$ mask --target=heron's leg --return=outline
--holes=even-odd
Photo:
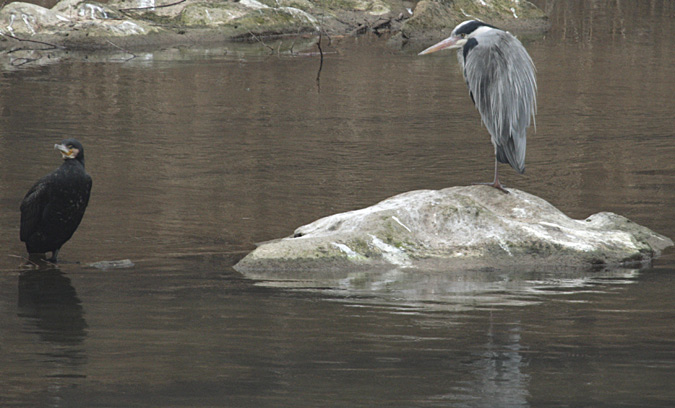
[[[505,193],[505,194],[509,194],[509,191],[505,189],[505,187],[499,182],[498,173],[498,162],[496,158],[495,159],[495,166],[494,179],[492,183],[473,183],[471,184],[483,185],[487,185],[497,189]]]
[[[491,186],[502,191],[503,192],[507,194],[509,194],[509,193],[505,188],[499,181],[498,174],[498,161],[495,157],[495,165],[494,180]]]

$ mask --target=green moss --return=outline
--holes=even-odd
[[[272,8],[281,7],[291,7],[299,9],[308,12],[315,8],[312,2],[308,0],[258,0],[259,2]]]
[[[417,247],[409,238],[410,232],[404,227],[393,219],[390,215],[380,217],[382,229],[381,234],[378,234],[383,241],[388,244],[402,250],[407,250]]]
[[[346,245],[355,252],[366,257],[369,257],[373,255],[372,249],[370,245],[367,241],[360,239],[356,239],[349,241]]]
[[[355,5],[357,1],[351,0],[317,0],[314,2],[317,6],[331,10],[354,10]]]
[[[311,31],[316,30],[314,26],[308,19],[295,16],[285,11],[276,9],[261,9],[250,13],[229,23],[231,26],[244,33],[250,32],[264,34],[268,34],[305,31]]]
[[[277,8],[266,8],[254,10],[242,6],[238,3],[226,3],[213,4],[194,4],[186,7],[181,14],[178,22],[187,27],[208,27],[217,28],[225,34],[234,38],[248,37],[252,34],[262,36],[290,33],[296,34],[302,32],[315,31],[315,23],[306,15],[301,12],[294,12]]]
[[[375,15],[387,13],[391,10],[391,6],[387,2],[380,0],[317,0],[313,2],[319,7],[335,11],[366,11]]]
[[[161,15],[157,15],[156,13],[151,12],[147,12],[136,16],[137,19],[154,23],[159,25],[172,26],[178,25],[180,21],[180,15],[176,16]]]

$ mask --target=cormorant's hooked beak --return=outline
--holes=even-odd
[[[422,51],[417,55],[423,55],[431,53],[445,49],[453,49],[458,48],[462,46],[466,43],[466,39],[458,36],[452,36]]]
[[[63,159],[72,159],[76,158],[76,157],[79,152],[79,150],[75,148],[69,148],[68,146],[61,144],[54,144],[54,149],[59,151],[61,154]]]

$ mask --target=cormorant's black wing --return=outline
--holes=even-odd
[[[90,196],[92,185],[92,179],[90,175],[85,173],[87,181],[86,195],[83,201],[82,216],[80,219],[82,218],[87,207]]]
[[[49,175],[41,179],[32,186],[26,194],[20,205],[21,214],[20,233],[20,239],[25,242],[30,236],[36,232],[41,221],[46,207],[49,201]]]

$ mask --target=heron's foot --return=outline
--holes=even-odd
[[[491,183],[487,182],[479,183],[472,183],[472,185],[485,185],[490,186],[499,190],[506,194],[509,194],[509,192],[499,181],[495,181]]]

